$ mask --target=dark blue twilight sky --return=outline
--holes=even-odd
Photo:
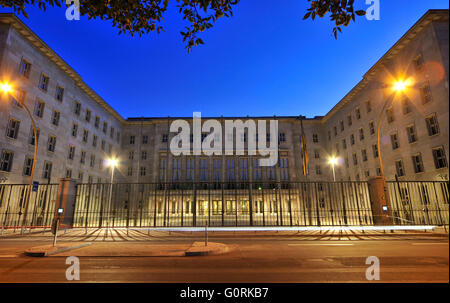
[[[52,8],[44,12],[32,7],[28,8],[29,19],[19,16],[34,32],[82,76],[85,82],[90,86],[124,117],[157,116],[192,116],[192,111],[201,111],[203,116],[288,115],[305,115],[309,117],[326,114],[349,90],[359,82],[364,74],[429,8],[449,8],[448,0],[381,0],[381,21],[367,21],[363,16],[347,27],[336,41],[331,33],[332,25],[327,19],[302,20],[308,5],[307,0],[244,0],[234,8],[234,17],[219,19],[212,29],[202,34],[205,45],[194,48],[190,55],[185,49],[179,31],[183,29],[184,24],[175,7],[176,0],[172,0],[172,7],[166,16],[165,32],[159,35],[152,33],[140,38],[117,34],[118,30],[112,27],[110,22],[88,20],[85,16],[79,21],[68,22],[65,18],[65,8]],[[364,0],[355,0],[358,8],[367,8]]]

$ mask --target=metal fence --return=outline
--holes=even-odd
[[[73,224],[76,227],[150,227],[202,226],[206,225],[211,226],[290,226],[373,225],[367,182],[283,182],[254,184],[246,183],[204,183],[136,184],[126,183],[112,184],[78,184]]]
[[[388,189],[394,222],[395,224],[404,225],[414,224],[429,225],[449,225],[449,183],[437,181],[395,181],[393,182],[387,182]]]
[[[74,227],[154,227],[207,226],[348,226],[373,225],[373,219],[367,182],[347,181],[349,182],[308,182],[252,183],[116,183],[112,185],[107,183],[77,184],[74,212],[64,214],[72,219]],[[394,225],[449,225],[449,183],[437,181],[424,182],[420,181],[388,181],[387,185]],[[54,217],[59,184],[41,184],[36,192],[31,192],[29,204],[26,213],[25,227],[49,227]],[[2,230],[8,228],[17,228],[22,226],[28,185],[1,184],[0,189],[0,222]]]
[[[29,188],[29,185],[7,184],[0,184],[0,224],[2,229],[23,227],[37,227],[50,226],[55,212],[55,201],[57,197],[58,188],[59,184],[45,184],[39,185],[38,190],[30,193],[28,206],[26,211],[26,199]],[[26,212],[26,219],[24,222],[24,218]]]

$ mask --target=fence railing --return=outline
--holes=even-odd
[[[82,184],[78,185],[73,225],[79,227],[103,227],[107,226],[122,227],[138,227],[151,226],[155,227],[176,226],[252,226],[297,226],[354,225],[369,225],[373,224],[367,182],[283,182],[279,184],[271,183],[250,184],[245,183],[215,183],[178,183],[124,184]]]
[[[113,184],[101,183],[77,184],[75,202],[74,212],[64,214],[70,218],[73,227],[150,227],[211,226],[350,226],[373,225],[374,221],[369,193],[369,184],[363,181],[350,181],[346,182],[271,182],[253,183],[239,182],[211,183],[207,182],[195,183],[117,183]],[[397,225],[449,225],[449,183],[434,181],[427,182],[411,181],[389,182],[387,184],[393,222]],[[31,192],[25,223],[25,227],[37,227],[50,226],[55,215],[59,184],[41,184],[36,192]],[[0,224],[2,228],[16,228],[22,226],[28,185],[2,184],[0,188]]]
[[[55,209],[55,201],[57,197],[58,188],[58,184],[40,184],[36,192],[31,191],[27,210],[26,207],[26,201],[27,193],[29,189],[29,185],[17,184],[0,184],[0,225],[2,229],[7,228],[30,227],[35,227],[50,226],[54,217]],[[24,222],[24,218],[26,212],[26,218]]]
[[[393,181],[387,183],[394,223],[400,225],[418,224],[425,225],[449,225],[449,182],[431,181]]]

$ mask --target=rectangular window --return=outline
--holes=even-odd
[[[366,107],[367,113],[371,112],[372,108],[371,105],[371,100],[367,100],[366,103]]]
[[[56,137],[52,135],[49,135],[48,140],[48,151],[53,152],[55,151],[56,143]]]
[[[286,133],[280,133],[279,136],[279,141],[281,142],[285,142],[286,141],[285,134]]]
[[[96,159],[95,155],[91,155],[90,160],[90,167],[94,167],[95,165],[95,157]]]
[[[66,169],[66,178],[71,178],[72,176],[72,169],[68,169],[70,168]]]
[[[81,112],[81,103],[77,101],[75,101],[75,105],[74,112],[75,115],[79,116]]]
[[[432,151],[436,169],[445,168],[447,167],[447,161],[445,152],[443,147],[437,147],[439,148],[434,148]]]
[[[89,131],[85,129],[84,128],[83,135],[83,139],[82,137],[83,142],[88,142]]]
[[[186,159],[186,180],[188,181],[192,181],[194,177],[194,159]]]
[[[178,159],[173,159],[172,175],[172,179],[175,183],[176,182],[180,181],[181,175],[181,159],[177,158]]]
[[[64,101],[63,100],[64,94],[64,88],[60,87],[62,86],[57,85],[56,90],[56,99],[60,102]]]
[[[73,160],[75,155],[75,151],[76,147],[71,145],[69,148],[68,158],[69,160]]]
[[[358,108],[356,108],[355,112],[356,118],[357,120],[361,119],[361,114],[359,106]]]
[[[148,142],[148,137],[149,136],[145,135],[143,136],[142,137],[142,144],[147,144]]]
[[[97,128],[98,130],[100,122],[100,118],[99,116],[95,116],[94,124],[95,128]]]
[[[34,113],[35,116],[42,118],[44,113],[45,103],[42,101],[38,99],[36,102]]]
[[[104,134],[106,134],[108,125],[107,122],[104,122],[103,125],[103,129],[102,130]]]
[[[358,161],[356,153],[354,153],[353,156],[353,163],[355,166],[358,165]]]
[[[43,178],[46,179],[50,179],[51,177],[52,167],[52,163],[50,162],[45,162],[44,167],[43,174]]]
[[[60,116],[60,112],[58,111],[53,111],[52,120],[52,124],[56,126],[60,125],[59,124]]]
[[[396,172],[398,177],[401,177],[405,175],[404,167],[403,165],[403,161],[401,160],[397,160],[396,162],[395,160]]]
[[[334,131],[334,136],[337,136],[338,132],[337,133],[337,128],[335,125],[333,129]]]
[[[97,135],[93,135],[93,139],[92,146],[94,147],[98,146],[97,145],[98,136]]]
[[[22,89],[19,88],[18,87],[16,96],[12,96],[11,94],[11,98],[15,106],[22,107],[22,104],[24,104],[25,96],[26,96],[26,92]]]
[[[27,176],[31,176],[31,174],[33,163],[33,158],[31,157],[25,157],[25,159],[23,171],[23,175]]]
[[[351,133],[350,138],[351,145],[354,145],[355,143],[355,138],[353,133],[352,135]]]
[[[146,167],[140,167],[140,176],[146,176]]]
[[[408,126],[406,130],[407,130],[408,138],[409,143],[413,143],[417,141],[417,139],[416,130],[414,125],[410,125],[412,126]]]
[[[168,142],[168,135],[167,134],[163,134],[161,138],[161,142],[164,143]]]
[[[25,59],[22,59],[19,68],[19,73],[23,76],[27,78],[29,78],[30,73],[31,69],[31,63]]]
[[[315,159],[320,159],[320,154],[319,150],[314,150],[314,155]]]
[[[422,103],[425,104],[432,101],[432,95],[431,88],[428,82],[427,83],[423,85],[420,89],[421,94],[422,98]]]
[[[133,168],[132,167],[128,167],[127,170],[127,176],[132,176],[133,174]]]
[[[33,128],[31,128],[29,140],[29,144],[32,145],[36,144],[35,143],[35,139],[34,132]],[[40,129],[38,128],[36,128],[36,131],[37,141],[39,141]]]
[[[81,164],[85,164],[86,153],[87,152],[83,150],[81,151],[80,162]]]
[[[365,136],[364,137],[364,132],[363,128],[360,128],[359,131],[359,137],[360,141],[364,140]]]
[[[101,148],[104,152],[105,150],[105,142],[106,144],[105,140],[102,140],[101,143]]]
[[[402,109],[404,115],[405,113],[405,115],[411,112],[411,108],[409,99],[406,96],[405,98],[403,98],[401,103],[402,105]]]
[[[314,143],[318,143],[319,141],[318,135],[317,134],[313,134],[313,141]]]
[[[13,139],[17,139],[20,125],[20,121],[12,118],[11,117],[8,123],[6,134],[6,136]]]
[[[347,147],[346,139],[343,139],[342,141],[342,145],[344,150],[348,148]]]
[[[390,123],[394,122],[395,118],[393,113],[393,109],[392,106],[386,109],[386,115],[388,123]]]
[[[374,123],[375,122],[371,121],[370,120],[369,125],[370,134],[373,135],[375,134],[375,128]]]
[[[375,145],[372,145],[373,156],[374,158],[378,158],[378,148],[377,144],[373,144]]]
[[[345,122],[341,120],[340,123],[340,131],[343,132],[345,128],[344,123]]]
[[[111,127],[110,130],[110,138],[113,139],[114,137],[114,131],[115,131],[114,127]]]
[[[1,155],[0,162],[0,171],[10,172],[11,170],[13,161],[14,153],[10,151],[4,150],[3,150]]]
[[[72,131],[72,136],[75,137],[77,136],[78,126],[78,124],[74,123],[73,122]]]
[[[436,116],[433,114],[425,119],[428,131],[429,136],[432,136],[440,133],[438,122]]]
[[[141,158],[142,160],[146,160],[147,158],[147,151],[142,151],[141,154]]]
[[[85,120],[88,122],[90,122],[91,116],[91,112],[88,108],[86,111]]]
[[[133,145],[134,143],[135,145],[135,136],[133,135],[130,136],[129,144]]]
[[[396,133],[394,133],[390,135],[391,139],[392,149],[394,150],[400,147],[399,145],[398,134]]]
[[[200,181],[207,181],[208,177],[208,164],[207,159],[200,159],[200,164],[199,162],[200,168]]]
[[[43,73],[42,72],[39,83],[39,88],[44,91],[46,92],[48,91],[49,77]]]
[[[364,148],[361,152],[362,156],[362,159],[365,163],[367,160],[367,152]]]
[[[315,171],[317,175],[321,175],[322,174],[321,167],[320,165],[316,165],[315,167]]]
[[[352,124],[352,117],[350,113],[347,117],[348,125],[349,126],[353,125]]]
[[[129,151],[129,155],[128,158],[129,160],[133,160],[134,158],[134,151]]]
[[[417,155],[412,156],[412,160],[415,173],[420,173],[424,171],[424,169],[421,154],[417,154]]]
[[[415,66],[416,71],[420,71],[422,68],[424,64],[424,61],[423,56],[424,55],[420,54],[413,60],[414,64],[414,68]]]

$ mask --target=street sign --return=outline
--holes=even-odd
[[[34,181],[32,186],[32,190],[33,192],[37,192],[38,190],[39,183],[38,181]]]

